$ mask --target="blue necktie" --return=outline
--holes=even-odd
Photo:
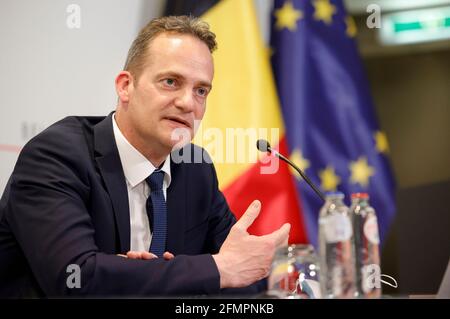
[[[146,205],[148,215],[153,233],[150,248],[150,252],[161,258],[165,251],[166,245],[167,221],[167,209],[162,187],[164,176],[164,172],[156,169],[146,180],[150,188],[150,194],[147,200]]]

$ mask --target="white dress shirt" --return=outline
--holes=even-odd
[[[135,251],[148,251],[151,243],[152,235],[150,230],[149,221],[146,209],[146,202],[150,193],[150,189],[145,179],[152,174],[155,169],[151,162],[144,157],[140,152],[131,145],[122,133],[116,123],[114,114],[112,118],[114,135],[120,158],[126,181],[128,194],[130,215],[130,250]],[[171,183],[170,160],[170,153],[166,159],[161,169],[164,173],[163,190],[164,196],[167,200],[167,189]]]

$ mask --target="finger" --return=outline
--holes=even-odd
[[[173,254],[169,252],[165,252],[163,255],[163,257],[165,260],[169,260],[174,258],[174,255]]]
[[[141,255],[140,252],[134,251],[131,251],[127,252],[127,257],[131,259],[141,259]]]
[[[145,251],[141,253],[142,260],[143,259],[147,260],[151,259],[158,258],[156,255],[150,252]]]
[[[254,200],[250,206],[248,207],[246,211],[235,225],[235,226],[239,227],[244,230],[247,230],[258,216],[261,208],[261,204],[259,200]]]
[[[277,246],[281,246],[285,245],[285,243],[287,244],[289,237],[291,226],[289,223],[285,223],[278,231],[279,231],[278,235],[275,239],[276,244]]]
[[[116,255],[124,258],[129,258],[125,255],[121,254],[118,254]]]
[[[277,230],[273,232],[270,234],[263,236],[264,237],[269,238],[274,241],[276,246],[279,247],[284,245],[288,239],[291,226],[288,222],[281,227]]]
[[[289,245],[289,234],[286,238],[286,240],[279,246],[284,247],[285,247]]]

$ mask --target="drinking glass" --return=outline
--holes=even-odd
[[[314,249],[312,245],[301,244],[299,245],[290,245],[286,247],[282,247],[277,250],[272,264],[270,274],[268,280],[268,294],[272,297],[286,299],[313,299],[321,297],[320,291],[318,259]]]

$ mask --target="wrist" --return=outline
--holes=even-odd
[[[226,269],[226,264],[227,264],[222,255],[218,254],[212,255],[212,256],[215,262],[219,273],[220,281],[220,288],[226,288],[230,287],[230,285]]]

